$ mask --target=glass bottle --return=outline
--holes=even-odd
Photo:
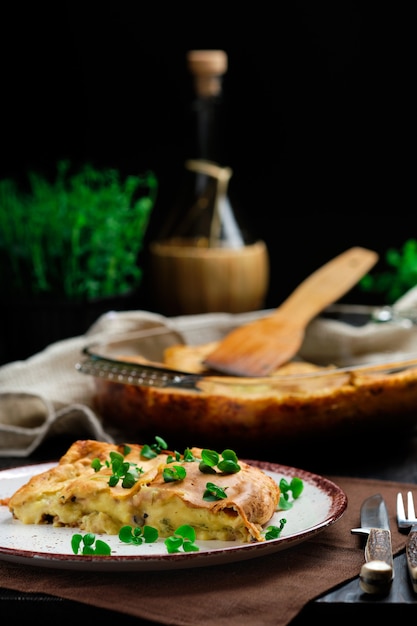
[[[269,283],[269,259],[265,243],[260,240],[254,240],[232,202],[229,191],[229,183],[233,172],[230,166],[224,164],[220,155],[222,144],[220,120],[222,88],[222,79],[227,69],[228,58],[223,50],[192,50],[187,55],[187,63],[194,80],[195,99],[192,106],[195,120],[194,136],[196,143],[193,155],[185,162],[184,183],[176,203],[168,215],[158,235],[150,245],[150,271],[156,309],[166,315],[196,314],[211,312],[224,312],[237,313],[255,310],[262,308]]]

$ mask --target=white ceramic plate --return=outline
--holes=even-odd
[[[121,543],[117,536],[101,535],[102,539],[112,547],[112,556],[98,556],[74,555],[71,548],[71,539],[77,528],[56,528],[50,525],[25,525],[13,519],[7,506],[0,506],[0,559],[11,562],[53,568],[96,571],[144,571],[177,569],[215,565],[259,557],[289,548],[308,539],[339,520],[347,507],[347,496],[336,484],[318,475],[294,468],[265,462],[249,461],[271,475],[278,483],[283,476],[289,481],[296,475],[304,481],[304,491],[290,510],[275,513],[268,525],[278,525],[280,518],[285,517],[287,522],[279,538],[262,542],[241,544],[236,542],[212,541],[198,541],[200,552],[168,554],[163,539],[139,546]],[[12,495],[18,487],[27,482],[31,476],[51,468],[54,463],[44,463],[0,471],[0,500]]]

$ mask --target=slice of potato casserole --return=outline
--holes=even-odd
[[[14,518],[26,524],[48,524],[78,528],[87,532],[117,534],[124,525],[151,526],[157,529],[161,537],[168,537],[180,526],[186,524],[194,527],[197,539],[237,540],[242,542],[263,541],[262,526],[268,522],[278,506],[280,489],[273,479],[260,469],[239,460],[239,471],[227,473],[215,469],[214,474],[201,471],[201,448],[191,448],[182,454],[161,450],[151,458],[144,457],[145,447],[138,444],[112,444],[91,440],[77,440],[68,450],[54,467],[34,476],[11,496],[8,505]],[[123,485],[123,478],[116,476],[111,459],[116,457],[124,463],[131,482]],[[225,494],[219,499],[202,499],[209,482],[214,483]]]

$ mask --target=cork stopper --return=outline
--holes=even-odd
[[[194,84],[197,95],[201,97],[207,97],[219,95],[222,86],[221,83],[222,76],[227,72],[228,59],[227,54],[221,50],[192,50],[187,53],[187,66],[194,78]]]

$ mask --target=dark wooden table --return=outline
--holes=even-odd
[[[337,442],[330,443],[325,454],[313,445],[309,450],[298,450],[299,458],[288,450],[288,458],[269,458],[271,462],[287,464],[320,474],[358,477],[405,482],[417,482],[417,432],[400,433],[396,436],[384,434],[380,437],[371,437],[367,440]],[[366,620],[368,616],[373,619],[396,617],[416,611],[417,599],[409,582],[404,553],[395,558],[395,575],[390,594],[383,598],[377,598],[361,593],[357,579],[309,603],[293,622],[295,626],[310,624],[312,619],[319,619],[321,624],[333,624],[342,618]],[[70,614],[72,619],[95,620],[105,623],[123,618],[123,624],[151,624],[132,617],[70,601],[42,594],[28,594],[0,588],[0,615],[11,615],[15,620],[26,619],[32,609],[39,620],[62,620],[62,616]],[[0,469],[58,459],[73,442],[64,437],[47,440],[30,458],[0,458]]]

